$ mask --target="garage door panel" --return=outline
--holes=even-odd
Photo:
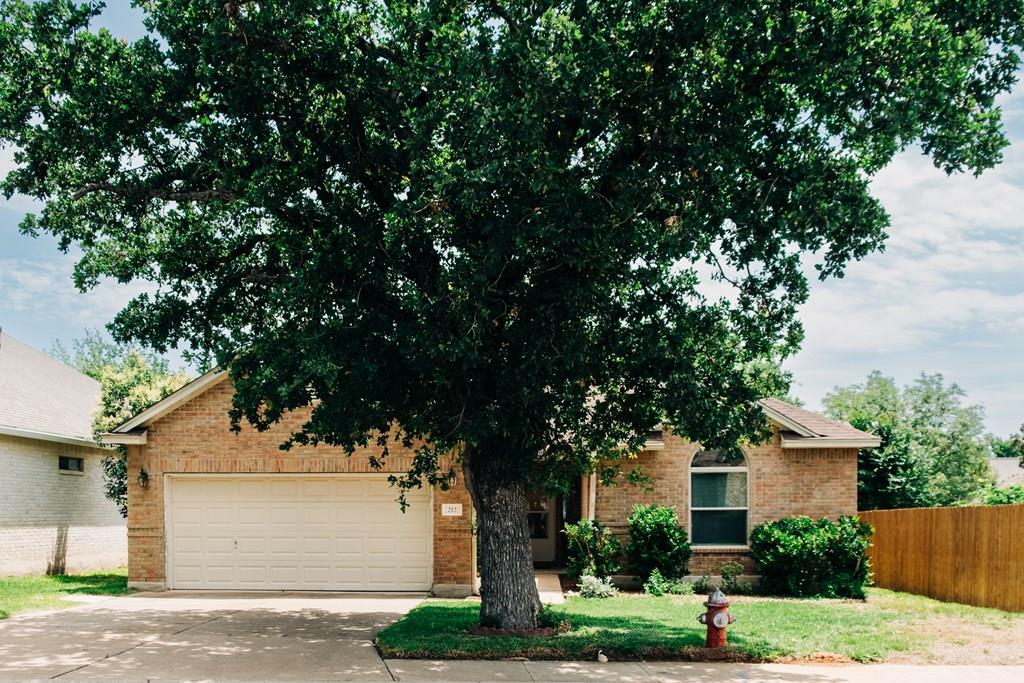
[[[289,526],[297,524],[301,522],[301,515],[298,502],[289,502],[285,503],[272,503],[268,504],[268,524],[278,526]]]
[[[428,491],[413,491],[408,496],[412,506],[403,514],[396,502],[396,491],[382,478],[361,476],[311,477],[270,476],[251,477],[223,476],[172,479],[169,503],[171,585],[175,588],[221,588],[283,590],[427,590],[430,585],[430,504]]]
[[[337,537],[332,539],[333,551],[335,555],[347,557],[360,556],[364,555],[366,551],[364,539],[361,537],[357,538],[347,537]]]
[[[239,524],[247,526],[260,526],[264,525],[270,521],[270,512],[265,506],[255,503],[248,503],[244,502],[237,505],[237,518]]]
[[[325,479],[314,479],[312,480],[303,480],[301,485],[302,497],[306,499],[323,498],[334,498],[334,488],[331,480]]]
[[[322,556],[328,556],[332,554],[333,541],[329,536],[322,536],[318,537],[314,536],[304,535],[301,541],[300,554],[305,557]]]
[[[313,525],[320,526],[331,526],[333,522],[333,513],[332,506],[328,503],[316,501],[304,503],[300,509],[300,513],[303,524],[309,526]]]

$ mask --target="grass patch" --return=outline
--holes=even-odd
[[[377,635],[377,646],[386,657],[499,659],[510,658],[592,660],[599,649],[615,660],[656,659],[706,659],[712,657],[744,661],[769,661],[793,659],[838,659],[864,662],[879,661],[898,653],[924,651],[936,645],[926,626],[932,617],[954,617],[975,624],[1024,624],[1024,615],[946,603],[873,588],[865,601],[736,597],[730,610],[738,619],[729,629],[730,649],[714,653],[703,649],[705,630],[695,619],[703,610],[703,596],[652,596],[627,594],[604,600],[571,597],[562,605],[549,607],[550,618],[570,621],[571,631],[546,637],[472,636],[466,632],[477,621],[479,604],[472,601],[429,600]]]
[[[56,576],[21,576],[0,578],[0,620],[22,612],[71,606],[77,604],[67,599],[68,595],[78,594],[101,595],[118,595],[127,593],[127,571],[123,568],[107,572]]]

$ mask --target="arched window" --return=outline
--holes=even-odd
[[[748,506],[748,467],[743,453],[738,449],[728,450],[700,451],[695,454],[691,462],[690,512],[690,537],[692,545],[737,546],[747,546]]]

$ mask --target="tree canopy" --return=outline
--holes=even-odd
[[[84,250],[74,277],[86,289],[103,277],[151,282],[156,290],[137,296],[112,322],[114,335],[161,349],[180,344],[208,353],[231,372],[236,391],[234,419],[265,428],[293,409],[312,405],[311,416],[293,441],[330,443],[351,449],[385,433],[422,446],[404,486],[451,481],[439,455],[456,450],[479,517],[485,618],[528,627],[536,622],[525,522],[490,526],[499,511],[520,515],[526,483],[563,485],[595,462],[641,445],[645,431],[660,421],[711,447],[764,433],[755,398],[779,392],[778,375],[759,372],[756,363],[792,352],[802,337],[795,311],[808,295],[807,260],[819,277],[841,276],[847,264],[883,246],[888,218],[869,190],[870,177],[906,146],[917,143],[945,170],[980,172],[998,162],[1006,142],[995,97],[1014,83],[1024,31],[1020,0],[796,1],[619,0],[518,3],[504,1],[164,0],[140,1],[151,37],[130,44],[88,27],[101,5],[67,0],[0,0],[0,142],[19,149],[2,189],[44,199],[46,208],[21,225],[27,233],[47,232]],[[491,571],[513,566],[520,583],[512,592]]]
[[[941,374],[923,374],[907,387],[899,388],[893,379],[874,371],[864,383],[836,389],[824,398],[827,415],[879,435],[883,441],[879,449],[864,449],[859,456],[858,489],[858,506],[861,510],[957,504],[975,500],[994,481],[987,461],[989,452],[984,429],[984,411],[980,405],[964,405],[965,392],[955,383],[946,385]]]
[[[1024,424],[1017,432],[1010,435],[1006,438],[992,436],[990,446],[994,456],[1000,458],[1016,458],[1020,459],[1022,468],[1024,465]]]

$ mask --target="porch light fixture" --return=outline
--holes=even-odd
[[[144,489],[148,488],[149,482],[149,476],[145,469],[141,467],[138,477],[137,481],[139,486]]]

